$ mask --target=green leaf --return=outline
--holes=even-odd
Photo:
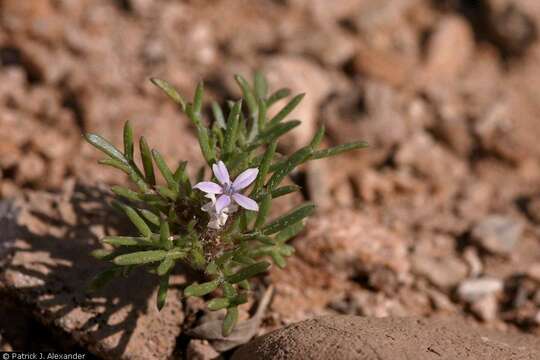
[[[282,268],[282,269],[286,267],[286,261],[284,257],[276,251],[272,251],[270,254],[271,257],[273,261],[278,267]]]
[[[148,191],[148,186],[145,181],[142,177],[142,175],[138,169],[133,165],[130,166],[129,174],[128,174],[130,179],[138,186],[140,190],[144,193]]]
[[[174,201],[176,201],[177,197],[178,194],[166,187],[160,186],[156,186],[156,189],[160,195],[166,198],[168,198]]]
[[[173,192],[178,193],[179,187],[178,183],[175,180],[173,174],[170,169],[161,155],[155,148],[152,152],[153,157],[162,175],[166,181],[170,190],[175,191]]]
[[[162,276],[169,273],[171,271],[175,264],[175,261],[170,257],[166,257],[159,265],[157,269],[157,274],[160,276]]]
[[[203,251],[201,247],[199,246],[195,246],[197,247],[193,247],[190,251],[191,259],[191,265],[196,269],[204,269],[206,263]]]
[[[126,121],[124,125],[123,133],[124,149],[124,154],[128,161],[133,161],[134,148],[133,141],[133,130],[129,121]]]
[[[301,189],[301,187],[297,185],[287,185],[275,189],[271,191],[272,197],[274,199],[291,193],[297,191]]]
[[[152,211],[145,209],[138,209],[145,219],[152,224],[158,226],[160,225],[159,217],[152,212]]]
[[[113,159],[118,161],[126,165],[130,165],[128,161],[122,153],[105,139],[99,135],[91,133],[85,133],[85,138],[89,143],[103,152],[109,156]]]
[[[278,245],[279,252],[284,256],[291,256],[295,251],[294,247],[286,244],[280,244],[282,245]]]
[[[226,277],[225,280],[232,284],[237,283],[241,281],[246,280],[258,274],[266,271],[270,265],[270,263],[263,261],[248,266],[243,268],[234,274]]]
[[[185,101],[175,88],[167,82],[163,80],[156,78],[150,78],[151,82],[162,90],[174,101],[178,104],[179,104],[182,110],[185,111],[186,106],[186,102]]]
[[[299,165],[306,161],[311,156],[312,152],[312,148],[308,146],[301,149],[294,153],[283,162],[276,170],[268,181],[266,187],[271,190],[277,187],[286,176]]]
[[[224,282],[222,286],[223,286],[223,290],[225,297],[230,298],[232,298],[236,296],[237,294],[236,290],[233,285],[230,284],[226,282]]]
[[[146,238],[141,237],[121,236],[107,236],[102,239],[101,242],[114,246],[150,246],[154,244]]]
[[[214,311],[229,307],[230,303],[230,300],[226,298],[213,298],[215,299],[210,300],[207,305],[209,310]]]
[[[230,335],[236,324],[238,320],[238,308],[236,307],[231,307],[227,309],[227,313],[224,319],[222,327],[222,335],[226,337]]]
[[[214,164],[216,157],[215,153],[215,149],[210,144],[207,128],[201,125],[197,126],[197,135],[201,151],[205,159],[209,165]]]
[[[121,203],[117,201],[114,201],[113,204],[121,209],[128,217],[131,221],[136,227],[143,236],[149,238],[152,233],[150,229],[142,217],[131,207],[125,204]]]
[[[134,252],[129,254],[120,255],[116,257],[113,261],[116,265],[124,266],[129,265],[139,265],[148,263],[157,262],[163,260],[167,255],[166,251],[160,250],[149,250],[145,251]]]
[[[268,85],[265,76],[260,71],[256,71],[254,77],[254,82],[255,94],[257,98],[261,99],[265,99],[267,95],[268,89]]]
[[[232,109],[229,114],[227,121],[227,126],[225,134],[223,150],[223,154],[229,154],[233,151],[237,138],[238,134],[239,116],[241,109],[242,101],[240,100],[235,103]]]
[[[113,193],[121,197],[123,197],[129,200],[134,201],[142,201],[140,194],[128,188],[120,186],[113,186],[111,189]]]
[[[257,102],[254,94],[246,80],[241,76],[239,75],[235,75],[235,79],[242,91],[243,97],[245,100],[249,110],[251,116],[254,117],[254,116],[257,112]]]
[[[169,275],[167,274],[162,276],[161,276],[159,280],[159,287],[157,297],[157,306],[158,310],[161,310],[164,306],[166,302],[166,299],[169,286]]]
[[[286,214],[282,216],[263,228],[263,234],[269,235],[280,231],[300,221],[311,214],[315,208],[315,204],[307,203],[300,206]]]
[[[108,159],[99,160],[98,162],[99,164],[113,167],[122,171],[129,175],[131,171],[130,165],[123,162],[115,159],[110,158]]]
[[[193,112],[198,115],[202,114],[201,113],[204,94],[204,85],[203,81],[200,81],[196,89],[193,102]]]
[[[243,280],[245,281],[242,281],[238,283],[239,287],[241,287],[241,288],[249,291],[251,288],[251,286],[248,280]]]
[[[171,260],[176,260],[185,258],[187,255],[187,254],[186,250],[184,250],[176,248],[177,249],[172,249],[167,252],[167,257],[173,259]]]
[[[160,232],[160,239],[161,245],[167,249],[167,250],[171,249],[172,245],[172,243],[170,237],[170,231],[169,224],[165,216],[166,215],[160,214],[159,220]]]
[[[287,117],[297,106],[302,100],[305,95],[306,94],[300,94],[293,97],[294,98],[289,101],[289,103],[284,106],[283,109],[278,112],[269,122],[270,126],[274,126],[279,123]]]
[[[264,143],[269,143],[280,137],[286,133],[290,131],[302,123],[298,120],[289,121],[271,126],[266,129],[258,135],[253,146],[258,147],[262,141]]]
[[[271,162],[274,156],[277,146],[277,141],[272,141],[269,145],[265,152],[260,164],[259,168],[259,172],[253,189],[252,194],[256,194],[262,187],[269,171]]]
[[[114,257],[115,252],[112,250],[106,249],[100,248],[102,249],[96,249],[92,251],[91,251],[90,255],[96,259],[106,261],[111,259],[111,257]]]
[[[318,130],[315,134],[311,142],[310,141],[310,146],[312,149],[316,149],[320,144],[323,138],[325,133],[325,129],[324,125],[321,125]]]
[[[141,157],[145,174],[145,178],[148,183],[155,186],[156,183],[153,166],[153,163],[151,154],[150,149],[144,137],[141,137],[139,143]]]
[[[212,281],[203,283],[202,284],[194,283],[189,286],[185,288],[184,293],[185,296],[191,296],[200,297],[210,293],[216,289],[219,284],[219,282],[217,279]]]
[[[213,116],[215,121],[221,129],[226,129],[227,126],[225,120],[223,112],[221,108],[217,102],[213,101],[211,105]]]
[[[263,226],[267,218],[271,205],[272,197],[271,193],[267,193],[264,197],[260,205],[256,220],[254,226],[255,229],[258,229]]]
[[[264,100],[259,99],[258,104],[258,117],[257,122],[258,120],[258,130],[259,132],[263,131],[265,126],[267,113],[267,108],[266,104]]]
[[[266,102],[268,108],[272,106],[272,105],[280,100],[290,96],[290,90],[286,88],[283,88],[278,90],[271,95]]]
[[[303,222],[298,222],[296,223],[291,225],[285,228],[278,233],[274,238],[276,242],[282,244],[294,237],[302,231],[305,225]]]
[[[315,151],[311,157],[313,159],[319,159],[327,157],[333,156],[349,151],[362,148],[365,148],[369,146],[367,142],[361,141],[357,141],[359,142],[354,142],[340,145],[330,148],[322,150]]]
[[[230,301],[231,305],[235,306],[243,304],[247,302],[247,295],[245,292],[237,295],[234,298],[230,299]]]

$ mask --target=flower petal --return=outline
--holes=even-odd
[[[234,201],[240,206],[248,210],[256,211],[260,210],[258,205],[255,201],[248,197],[238,193],[234,193],[232,196]]]
[[[197,183],[197,184],[193,187],[207,193],[217,194],[221,194],[223,191],[222,186],[219,185],[213,182],[208,181],[205,181]]]
[[[216,211],[219,215],[220,214],[222,210],[230,204],[231,200],[230,196],[226,195],[222,195],[220,196],[219,196],[215,203]]]
[[[239,175],[237,177],[234,181],[232,185],[233,189],[236,191],[243,189],[249,186],[256,178],[258,174],[259,170],[256,168],[251,168],[246,170]]]
[[[222,185],[229,184],[230,184],[230,176],[228,171],[225,165],[221,160],[217,163],[212,165],[213,172],[216,177],[218,180]]]

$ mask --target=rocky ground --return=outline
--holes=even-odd
[[[524,333],[540,336],[540,97],[540,43],[537,39],[540,22],[540,3],[535,0],[333,0],[193,1],[109,0],[4,0],[0,2],[0,299],[0,349],[88,349],[100,357],[150,358],[230,356],[232,349],[249,338],[313,316],[342,314],[381,317],[446,315],[509,334]],[[84,282],[102,266],[86,254],[98,246],[98,237],[124,225],[102,201],[109,195],[102,184],[121,184],[125,179],[95,163],[101,156],[81,139],[81,133],[92,130],[120,144],[122,123],[130,118],[137,134],[143,135],[171,161],[188,160],[191,173],[202,163],[192,127],[168,99],[147,81],[151,75],[166,79],[190,97],[199,79],[205,80],[208,96],[219,101],[238,96],[232,74],[248,75],[257,68],[265,72],[274,88],[284,86],[308,94],[294,116],[304,121],[282,150],[289,151],[304,143],[321,122],[328,129],[325,146],[358,139],[369,141],[370,149],[308,166],[296,179],[306,188],[304,195],[319,204],[318,214],[309,221],[306,231],[292,242],[298,251],[285,270],[273,269],[259,282],[260,297],[272,283],[274,294],[265,315],[228,341],[197,328],[206,313],[200,303],[179,296],[187,275],[178,272],[176,292],[160,315],[153,306],[154,280],[138,273],[102,295],[83,292]],[[300,199],[282,203],[282,210]]]

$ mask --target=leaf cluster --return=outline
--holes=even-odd
[[[207,200],[201,192],[192,188],[194,183],[204,178],[204,166],[193,183],[187,174],[187,162],[181,161],[174,167],[169,166],[157,149],[151,149],[143,136],[136,144],[130,122],[125,122],[122,151],[98,134],[85,134],[86,140],[106,155],[101,164],[113,167],[125,173],[133,183],[133,187],[113,186],[112,191],[120,198],[113,205],[127,216],[137,231],[136,236],[108,236],[102,239],[105,248],[94,251],[94,256],[110,262],[111,266],[93,279],[92,288],[97,289],[116,276],[125,275],[137,267],[143,267],[159,276],[158,309],[164,306],[169,285],[169,278],[176,264],[181,262],[200,272],[202,280],[184,288],[184,296],[210,297],[207,305],[210,310],[227,309],[223,325],[223,335],[229,335],[238,320],[238,306],[247,302],[250,285],[249,280],[267,270],[272,263],[281,268],[286,267],[286,258],[294,253],[294,248],[287,242],[302,230],[305,220],[314,210],[314,204],[306,203],[272,221],[267,220],[273,200],[300,190],[297,185],[282,185],[285,178],[296,168],[307,161],[324,158],[367,146],[365,142],[356,142],[322,150],[317,148],[324,136],[324,126],[319,129],[309,144],[288,155],[278,153],[278,140],[299,125],[300,120],[286,120],[303,98],[304,94],[295,95],[273,116],[269,116],[269,109],[290,96],[290,90],[281,89],[269,94],[266,79],[259,73],[255,73],[252,85],[239,75],[235,79],[242,92],[242,99],[235,101],[229,101],[223,106],[214,101],[210,105],[211,118],[206,120],[203,110],[204,86],[200,82],[190,103],[171,84],[156,78],[150,80],[168,95],[188,117],[194,127],[202,155],[209,166],[222,159],[233,177],[248,168],[258,167],[259,172],[249,195],[259,203],[259,213],[241,210],[231,217],[224,228],[217,230],[207,229],[208,215],[200,209]],[[140,159],[135,161],[135,146],[139,147]]]

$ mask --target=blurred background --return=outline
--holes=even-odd
[[[107,0],[0,0],[0,198],[23,197],[27,191],[43,190],[59,192],[69,178],[92,184],[126,182],[121,174],[95,164],[101,155],[82,140],[82,132],[96,132],[120,145],[123,125],[126,120],[172,163],[187,159],[192,173],[203,163],[192,127],[172,102],[148,81],[151,76],[166,79],[190,99],[198,81],[205,80],[207,98],[222,101],[240,96],[232,76],[237,73],[250,77],[258,68],[267,75],[273,91],[282,86],[308,95],[292,116],[304,122],[281,146],[285,153],[303,145],[321,123],[327,127],[325,146],[356,140],[368,140],[370,148],[325,161],[315,162],[299,175],[306,197],[318,202],[320,214],[304,236],[312,241],[297,240],[298,256],[286,270],[274,269],[270,275],[279,288],[272,306],[274,324],[282,324],[322,313],[348,313],[373,316],[457,314],[494,327],[540,333],[540,44],[537,39],[540,22],[540,1],[534,0]]]

